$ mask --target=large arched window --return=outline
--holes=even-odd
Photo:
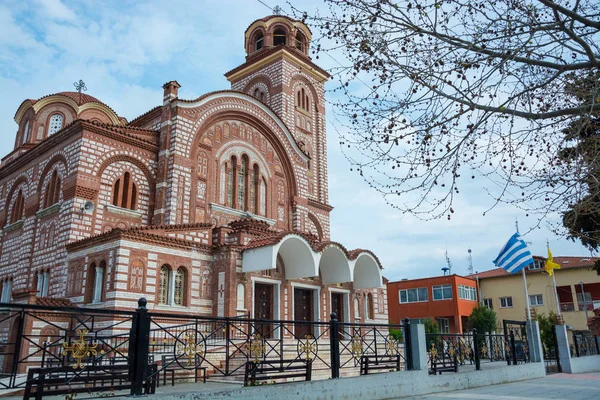
[[[273,34],[273,45],[276,46],[281,45],[285,45],[286,43],[286,32],[282,29],[276,29]]]
[[[304,88],[300,88],[297,92],[296,97],[296,106],[306,111],[310,111],[310,99],[307,92]]]
[[[54,204],[58,203],[60,196],[60,190],[61,182],[58,176],[57,170],[54,170],[50,180],[47,184],[43,207],[46,208]]]
[[[266,180],[263,178],[261,179],[260,180],[260,192],[259,197],[260,195],[259,215],[266,216],[267,191],[267,189]]]
[[[264,45],[264,36],[261,31],[261,33],[258,33],[255,40],[255,51],[262,49]]]
[[[63,126],[63,116],[60,114],[55,114],[50,117],[50,118],[48,130],[48,136],[49,136],[61,130]]]
[[[137,201],[137,188],[131,177],[130,172],[125,172],[120,178],[116,180],[113,186],[113,205],[124,208],[135,210]]]
[[[248,158],[246,155],[242,155],[241,165],[238,172],[238,176],[237,195],[238,195],[237,202],[239,208],[243,209],[247,209],[246,203],[247,195],[246,197],[247,191],[247,180],[248,162]]]
[[[230,208],[235,206],[234,202],[235,198],[235,184],[234,180],[237,175],[237,159],[234,155],[231,158],[231,164],[228,171],[227,188],[227,204]]]
[[[29,135],[29,120],[27,120],[23,130],[22,137],[22,144],[24,144],[27,142]]]
[[[179,306],[183,306],[185,301],[185,278],[186,276],[184,267],[179,267],[175,273],[174,282],[174,299],[173,303]]]
[[[24,211],[24,198],[23,194],[22,189],[20,189],[17,194],[13,207],[10,218],[10,223],[14,223],[22,219],[23,219]]]
[[[249,210],[254,213],[258,213],[258,208],[257,206],[258,202],[258,198],[257,194],[259,190],[259,168],[256,163],[253,167],[249,184]]]
[[[159,283],[158,304],[162,304],[164,305],[169,304],[170,284],[170,280],[171,268],[167,265],[163,265],[160,270]]]

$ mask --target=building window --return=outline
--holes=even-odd
[[[310,111],[310,102],[309,97],[304,88],[301,88],[297,93],[296,103],[297,107],[301,108],[306,111]]]
[[[184,306],[185,294],[185,270],[183,267],[179,267],[175,274],[174,291],[174,304],[180,306]]]
[[[399,290],[400,303],[424,302],[428,301],[428,288],[415,288],[413,289]]]
[[[48,296],[49,284],[49,272],[47,271],[38,271],[36,275],[37,281],[37,285],[36,289],[38,293],[38,296],[43,297],[44,297]]]
[[[281,45],[285,45],[286,43],[286,35],[285,31],[281,29],[278,29],[274,31],[273,36],[273,45],[276,46]]]
[[[477,301],[476,289],[473,287],[461,285],[458,285],[459,291],[459,298],[468,300]]]
[[[527,268],[529,269],[527,270],[539,270],[543,268],[545,263],[544,260],[541,260],[536,258],[535,260],[534,258],[534,263],[529,265]]]
[[[160,270],[159,285],[158,304],[162,304],[166,305],[169,301],[170,275],[171,270],[167,265],[163,265]]]
[[[266,216],[267,191],[267,187],[266,182],[264,178],[263,177],[260,181],[260,206],[259,211],[260,215],[265,216]]]
[[[530,306],[542,306],[543,304],[543,297],[541,294],[538,294],[534,295],[529,295],[529,300]]]
[[[248,169],[248,157],[245,155],[243,155],[241,164],[238,173],[237,198],[238,206],[242,209],[247,210],[246,203],[246,197],[247,199],[246,193],[247,187],[246,183],[247,181],[246,176]]]
[[[44,199],[44,208],[50,207],[52,205],[58,203],[60,196],[60,190],[61,182],[55,169],[51,177],[51,178],[46,187],[46,191]]]
[[[55,114],[51,116],[48,131],[48,136],[49,136],[61,130],[63,126],[63,116],[60,114]]]
[[[105,268],[105,263],[101,262],[99,266],[94,265],[96,264],[91,264],[91,268],[89,270],[89,274],[94,274],[91,276],[87,279],[92,279],[93,285],[91,288],[93,294],[92,297],[92,303],[100,303],[103,299],[104,280]]]
[[[9,303],[11,299],[12,293],[12,288],[13,282],[12,278],[10,278],[2,283],[2,292],[0,298],[0,302],[5,303]]]
[[[447,318],[436,318],[438,325],[439,329],[439,333],[444,334],[446,334],[450,333],[449,324],[449,319]]]
[[[360,309],[359,302],[358,298],[354,298],[354,302],[353,300],[354,306],[354,315],[355,319],[360,319]]]
[[[500,308],[512,308],[513,306],[513,304],[512,297],[500,297]]]
[[[373,295],[372,293],[368,293],[366,300],[367,300],[366,304],[367,310],[366,309],[367,314],[367,318],[373,320],[374,318],[374,306]]]
[[[264,36],[262,33],[258,33],[257,37],[256,35],[255,46],[255,51],[262,49],[264,45]]]
[[[27,141],[29,137],[29,120],[27,120],[25,126],[23,130],[22,139],[22,144],[25,144]]]
[[[245,310],[245,289],[244,285],[240,283],[237,287],[237,307],[236,305],[237,310]]]
[[[22,189],[20,189],[17,194],[13,207],[10,220],[10,223],[14,223],[23,219],[24,211],[24,198],[23,194]]]
[[[208,173],[208,156],[206,152],[205,151],[201,151],[198,156],[198,175],[203,178],[206,178]]]
[[[226,163],[224,163],[221,167],[220,179],[219,192],[219,201],[220,203],[225,205],[226,204],[225,199],[225,192],[227,176]]]
[[[491,298],[484,298],[483,301],[483,305],[488,308],[491,309],[493,309],[493,302]]]
[[[304,36],[299,30],[296,35],[295,42],[295,46],[298,50],[303,51],[304,41]]]
[[[435,285],[437,286],[433,286],[433,299],[436,300],[448,300],[453,298],[452,293],[452,285]]]
[[[123,208],[134,210],[136,209],[137,195],[137,189],[136,185],[133,181],[129,172],[125,172],[120,178],[115,181],[113,188],[113,205]]]
[[[235,187],[234,182],[234,178],[238,175],[236,174],[237,164],[237,160],[235,156],[231,156],[231,163],[230,167],[228,171],[227,188],[227,206],[234,208],[234,198],[235,200],[234,191]]]

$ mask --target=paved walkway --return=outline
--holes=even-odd
[[[548,399],[575,400],[600,400],[600,373],[590,373],[588,374],[559,374],[549,375],[544,378],[464,390],[438,393],[422,396],[398,398],[405,400],[439,400],[450,399],[473,400],[515,400]]]

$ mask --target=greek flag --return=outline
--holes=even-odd
[[[515,233],[508,241],[502,249],[495,260],[493,262],[496,266],[502,268],[510,273],[516,273],[522,270],[526,266],[534,263],[531,252],[529,251],[525,242],[521,238],[519,234]]]

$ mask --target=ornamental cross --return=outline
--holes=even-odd
[[[77,332],[79,339],[74,341],[72,345],[67,345],[67,343],[62,343],[66,353],[71,352],[71,357],[77,361],[73,366],[74,370],[75,369],[83,368],[82,359],[93,355],[94,357],[97,353],[97,348],[98,344],[89,345],[85,339],[85,335],[87,335],[88,331],[84,329],[78,329]]]
[[[84,82],[81,79],[77,82],[72,83],[79,94],[79,102],[81,105],[82,97],[82,91],[87,91],[87,88]]]
[[[280,6],[276,5],[273,9],[273,14],[276,15],[281,15],[283,10],[282,9]]]

